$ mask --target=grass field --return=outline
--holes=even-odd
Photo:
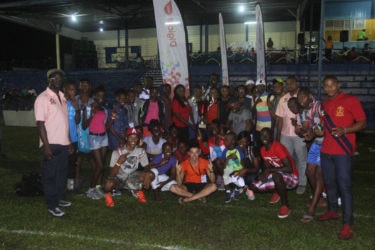
[[[169,193],[162,193],[163,203],[153,201],[151,193],[146,191],[147,203],[141,204],[124,190],[123,195],[115,198],[116,206],[108,209],[102,200],[93,201],[83,196],[68,196],[67,200],[73,201],[73,207],[65,209],[66,215],[61,218],[54,218],[47,211],[43,197],[29,198],[16,196],[14,192],[14,184],[20,181],[23,174],[33,171],[38,171],[40,166],[40,153],[37,146],[38,142],[37,131],[33,128],[19,128],[3,127],[3,148],[8,159],[0,160],[0,249],[44,248],[57,249],[144,249],[171,248],[194,249],[287,249],[375,249],[375,243],[375,184],[375,153],[370,153],[368,147],[375,148],[375,136],[371,134],[363,134],[359,139],[359,148],[360,156],[356,156],[353,191],[355,200],[355,214],[354,237],[348,241],[337,240],[337,234],[341,227],[342,219],[331,222],[319,222],[315,220],[308,224],[303,224],[299,221],[305,210],[310,190],[300,197],[293,191],[288,192],[292,214],[286,219],[281,220],[276,217],[280,205],[268,205],[269,194],[258,194],[255,201],[249,201],[244,194],[239,200],[224,205],[224,192],[217,192],[208,198],[207,204],[197,202],[181,205],[177,204],[177,197]],[[89,165],[85,161],[84,172],[86,180],[91,176]],[[326,210],[319,208],[316,213],[321,214]],[[88,185],[87,180],[84,185]]]

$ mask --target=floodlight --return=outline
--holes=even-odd
[[[245,21],[244,24],[247,25],[256,24],[256,21]]]
[[[238,11],[242,13],[243,12],[245,11],[245,6],[244,5],[240,5],[238,8]]]
[[[74,14],[71,15],[71,20],[72,22],[76,22],[77,20],[77,16]]]
[[[99,28],[99,31],[102,32],[105,30],[103,28]]]
[[[100,20],[99,23],[102,24],[103,24],[103,20]]]

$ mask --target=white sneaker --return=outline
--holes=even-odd
[[[89,190],[87,192],[87,197],[91,199],[96,200],[100,199],[99,195],[97,193],[95,188],[89,188]]]
[[[65,213],[58,207],[57,207],[53,209],[48,209],[48,213],[49,211],[53,216],[58,217],[60,217],[64,216]]]
[[[101,199],[105,197],[105,195],[103,191],[102,192],[101,188],[95,188],[94,191],[95,194],[98,199]]]
[[[64,200],[60,200],[58,204],[59,207],[69,207],[73,204],[72,203]]]

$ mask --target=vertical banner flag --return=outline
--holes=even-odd
[[[264,37],[264,33],[261,8],[259,4],[257,4],[256,7],[256,44],[257,64],[257,80],[261,79],[265,81],[266,80],[265,71],[265,51],[264,46],[265,48]]]
[[[184,26],[180,12],[174,0],[153,0],[154,10],[156,25],[161,71],[164,84],[170,84],[173,92],[174,88],[179,84],[185,85],[186,93],[189,93],[189,77],[186,44],[185,31]]]
[[[226,41],[225,37],[224,26],[223,22],[222,15],[223,14],[219,13],[219,20],[220,38],[221,57],[222,73],[222,86],[229,85],[228,67],[227,58],[227,54]]]

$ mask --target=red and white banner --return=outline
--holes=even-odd
[[[264,46],[265,48],[264,37],[264,32],[261,9],[259,4],[257,4],[256,7],[256,44],[257,64],[257,80],[261,79],[265,81],[266,80],[265,69],[265,51]]]
[[[222,85],[229,85],[228,65],[227,60],[227,51],[225,35],[224,28],[223,20],[222,15],[223,14],[219,13],[219,20],[220,40],[221,55],[222,75]]]
[[[153,0],[157,34],[161,69],[164,84],[170,84],[172,88],[172,94],[175,87],[179,84],[185,85],[186,93],[189,93],[189,76],[187,55],[185,31],[183,21],[179,10],[174,0]]]

